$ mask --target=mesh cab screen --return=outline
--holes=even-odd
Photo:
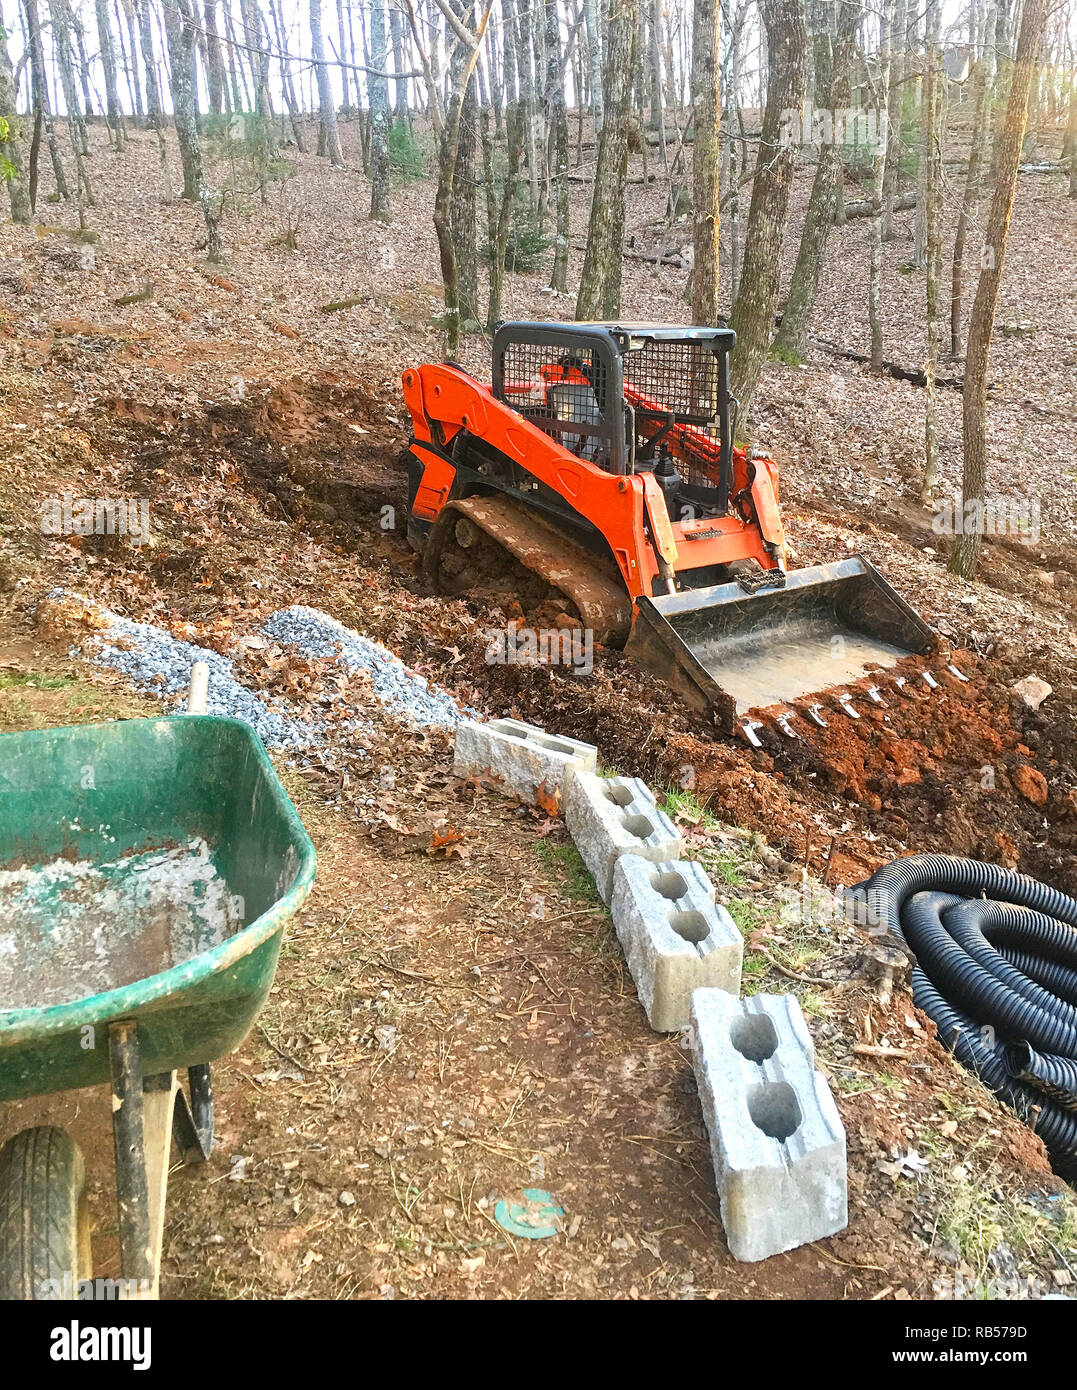
[[[611,458],[611,441],[609,385],[605,363],[592,347],[583,345],[569,348],[536,342],[509,342],[504,348],[502,389],[507,402],[575,455],[607,468]]]
[[[671,454],[684,481],[698,487],[716,487],[720,460],[720,427],[718,419],[719,358],[704,344],[695,341],[647,341],[626,351],[622,357],[625,401],[635,412],[637,449],[643,448],[663,430],[660,442]]]

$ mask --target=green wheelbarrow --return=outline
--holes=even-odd
[[[209,1063],[236,1048],[250,1029],[271,988],[286,921],[303,903],[315,876],[315,851],[255,732],[239,720],[188,715],[0,735],[0,1102],[111,1083],[122,1296],[156,1297],[171,1142],[187,1163],[209,1157],[213,1123]],[[70,1298],[93,1277],[83,1155],[63,1128],[26,1128],[0,1149],[0,1298]]]

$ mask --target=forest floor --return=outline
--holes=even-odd
[[[0,729],[145,713],[160,707],[69,651],[75,631],[34,622],[40,598],[59,585],[233,657],[248,682],[303,705],[324,690],[324,671],[265,661],[251,637],[271,610],[306,603],[381,641],[463,704],[595,741],[604,764],[672,789],[691,767],[694,794],[667,798],[746,936],[746,987],[798,991],[849,1133],[851,1224],[841,1236],[752,1267],[726,1253],[690,1067],[677,1042],[649,1032],[611,930],[560,824],[452,777],[449,740],[392,726],[362,750],[337,735],[331,757],[275,758],[320,851],[319,882],[289,936],[271,1003],[245,1046],[215,1069],[220,1144],[207,1170],[173,1175],[163,1285],[170,1296],[502,1296],[927,1297],[1016,1272],[1064,1292],[1077,1265],[1077,1213],[1034,1136],[942,1052],[903,990],[885,1005],[862,970],[857,932],[820,914],[788,914],[790,888],[854,882],[896,853],[933,848],[1006,862],[1077,892],[1077,687],[1073,676],[1077,433],[1077,209],[1058,176],[1021,176],[992,364],[991,491],[1039,504],[1039,535],[989,543],[980,581],[954,581],[918,491],[923,392],[812,346],[805,365],[769,364],[761,387],[757,440],[782,466],[783,512],[799,565],[862,551],[952,644],[969,682],[905,699],[882,715],[790,748],[723,740],[618,653],[598,651],[591,676],[485,662],[487,635],[514,614],[490,600],[436,598],[404,539],[406,418],[397,386],[401,368],[439,355],[437,261],[427,181],[395,187],[389,227],[366,222],[367,182],[307,156],[269,204],[223,224],[228,265],[205,265],[198,209],[159,201],[155,145],[137,134],[123,157],[107,153],[96,130],[93,252],[73,237],[70,211],[46,205],[48,227],[0,232]],[[813,323],[821,339],[864,350],[868,223],[836,228]],[[143,548],[41,534],[41,503],[66,490],[77,496],[149,498],[154,541]],[[886,356],[920,367],[923,275],[908,272],[912,213],[886,248]],[[496,1198],[538,1184],[564,1205],[566,1230],[551,1242],[512,1242],[491,1219]],[[684,270],[625,260],[624,317],[672,321],[685,317]],[[574,301],[550,294],[538,274],[507,276],[504,316],[570,319]],[[939,400],[944,485],[958,486],[961,395],[944,387]],[[629,227],[660,217],[666,191],[662,183],[629,185]],[[1010,689],[1026,674],[1048,679],[1055,693],[1034,713]],[[474,336],[461,357],[481,377],[489,344]],[[107,1163],[101,1160],[93,1201],[107,1231]],[[573,228],[586,225],[585,191],[573,184]],[[297,252],[279,241],[301,209]]]

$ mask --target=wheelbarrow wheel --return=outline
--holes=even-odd
[[[85,1163],[80,1149],[67,1133],[55,1127],[41,1127],[22,1131],[0,1149],[0,1300],[56,1300],[77,1296],[79,1280],[93,1278],[89,1216],[85,1191]]]

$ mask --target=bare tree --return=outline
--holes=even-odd
[[[783,245],[796,150],[781,138],[783,114],[801,107],[805,77],[804,60],[807,38],[799,0],[759,0],[767,41],[768,63],[766,101],[748,221],[742,274],[730,324],[738,335],[731,361],[734,388],[739,400],[739,421],[747,423],[767,352],[779,293]]]
[[[716,325],[718,315],[719,223],[719,133],[720,111],[718,51],[719,45],[719,18],[716,0],[696,0],[693,11],[692,120],[694,135],[693,158],[693,233],[692,320],[695,325]]]
[[[48,87],[38,5],[38,0],[23,0],[31,65],[31,86],[35,115],[35,138],[39,122],[44,130],[52,164],[57,192],[64,201],[69,201],[70,194],[59,150],[59,145],[52,118],[52,109]],[[29,197],[32,210],[36,202],[36,160],[31,156],[29,175]]]
[[[17,223],[30,224],[32,214],[26,176],[21,123],[16,110],[16,92],[13,70],[7,46],[7,35],[0,22],[0,180],[7,184],[12,220]]]
[[[963,274],[965,249],[969,227],[975,211],[986,144],[987,126],[987,57],[985,44],[983,50],[974,54],[971,74],[974,96],[973,128],[962,203],[955,234],[952,270],[950,326],[950,352],[955,359],[961,353],[961,333],[963,309]],[[993,5],[988,8],[985,28],[993,32],[995,9]]]
[[[505,19],[504,32],[503,67],[505,94],[506,166],[500,202],[494,198],[493,152],[487,124],[484,128],[484,174],[487,187],[489,258],[489,289],[487,329],[491,334],[501,317],[501,304],[508,236],[516,193],[519,183],[519,171],[523,148],[523,122],[516,65],[517,59],[512,10],[514,0],[502,0],[502,13]]]
[[[165,122],[157,73],[157,62],[150,19],[149,0],[134,0],[139,30],[139,37],[145,70],[147,110],[150,124],[157,137],[159,160],[165,197],[169,202],[175,197],[166,141],[164,136]]]
[[[384,0],[371,0],[370,15],[371,73],[367,75],[370,106],[371,219],[389,221],[389,175],[388,152],[389,115],[388,82],[386,77],[387,51]]]
[[[217,25],[217,0],[205,0],[203,6],[206,48],[206,77],[210,110],[215,114],[222,114],[227,89],[226,85],[223,56]]]
[[[336,114],[336,109],[326,60],[321,18],[321,0],[309,0],[309,10],[313,55],[316,68],[320,114],[326,136],[328,156],[332,167],[340,169],[345,168]]]
[[[410,109],[408,99],[408,79],[406,75],[405,49],[403,19],[395,0],[389,0],[389,15],[391,44],[393,57],[394,81],[394,95],[393,120],[404,124],[410,120]]]
[[[554,258],[550,284],[552,289],[563,294],[567,289],[569,233],[568,156],[568,129],[565,99],[565,72],[561,48],[558,0],[545,0],[546,44],[547,67],[545,91],[546,118],[552,152],[551,169],[554,188],[555,221]]]
[[[592,111],[596,136],[600,133],[603,122],[603,37],[600,23],[602,15],[596,0],[583,0],[587,46],[588,73]]]
[[[1024,0],[1016,57],[1006,111],[996,147],[997,163],[995,185],[988,217],[981,270],[971,316],[963,390],[963,508],[984,499],[986,475],[987,377],[988,359],[1016,187],[1032,75],[1044,26],[1048,0]],[[966,527],[957,539],[950,560],[950,570],[966,578],[975,578],[983,539],[976,527]]]
[[[53,45],[68,117],[68,131],[76,166],[76,196],[81,230],[87,231],[85,211],[94,201],[85,160],[88,149],[88,139],[75,82],[75,72],[72,40],[75,34],[74,20],[67,0],[49,0],[49,8],[52,19]]]
[[[893,26],[891,22],[894,7],[893,0],[881,0],[879,68],[875,90],[875,112],[880,126],[873,158],[872,203],[872,220],[870,236],[868,311],[871,340],[871,367],[878,372],[883,363],[883,331],[881,313],[881,280],[883,243],[886,238],[889,204],[886,193],[891,158],[897,158],[897,148],[891,126],[892,119],[900,120],[900,104],[895,116],[891,69]],[[896,8],[904,14],[904,0],[898,0]]]
[[[170,82],[175,124],[183,174],[183,198],[201,203],[204,186],[201,149],[197,125],[196,92],[193,59],[195,24],[188,0],[161,0],[170,64]]]
[[[938,478],[938,440],[936,375],[940,343],[939,306],[939,284],[941,273],[942,171],[941,138],[941,113],[944,73],[941,68],[940,41],[942,0],[931,0],[927,14],[923,94],[923,147],[926,166],[923,182],[926,266],[926,307],[927,349],[925,365],[925,448],[921,498],[926,504],[933,498]]]
[[[125,119],[119,99],[116,62],[108,4],[108,0],[95,0],[95,15],[98,34],[100,56],[104,75],[106,95],[106,117],[111,144],[116,151],[123,151],[126,136]]]
[[[825,89],[826,121],[797,256],[781,325],[775,339],[775,349],[787,358],[796,360],[802,357],[835,215],[836,195],[842,172],[840,113],[849,107],[855,39],[860,18],[861,0],[838,0],[837,24],[832,55],[828,58],[829,81]],[[884,118],[887,80],[880,72],[878,80]],[[885,12],[881,24],[884,49],[888,46],[889,31]],[[816,79],[820,83],[826,76],[817,60]],[[884,135],[877,143],[877,156],[880,145],[885,155]]]
[[[479,51],[489,20],[493,0],[484,0],[484,7],[472,32],[465,23],[471,12],[465,9],[463,18],[457,16],[445,0],[437,1],[455,38],[450,60],[449,89],[438,161],[438,179],[434,211],[434,224],[438,241],[445,299],[446,350],[451,358],[459,349],[460,323],[459,270],[451,223],[451,213],[461,128],[462,111],[468,85],[478,59]]]
[[[603,96],[603,121],[599,140],[587,244],[575,314],[578,320],[613,318],[619,315],[625,214],[624,198],[627,170],[632,75],[635,67],[636,18],[631,0],[610,0],[607,24],[608,47]]]

